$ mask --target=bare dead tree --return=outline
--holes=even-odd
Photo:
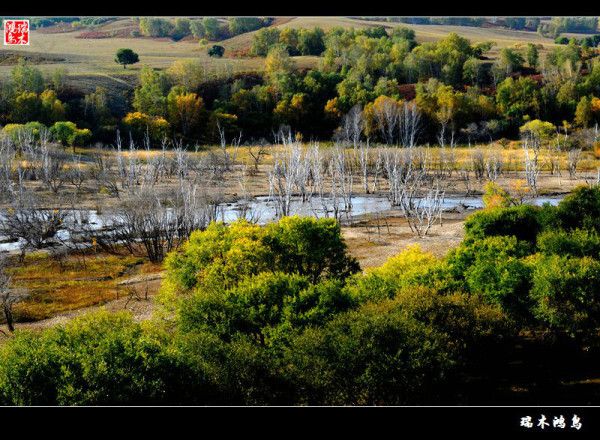
[[[351,144],[356,149],[361,139],[364,128],[364,119],[362,107],[358,104],[351,108],[349,112],[342,118],[342,124],[339,129],[340,141]]]
[[[400,199],[400,206],[403,215],[406,219],[412,232],[417,234],[421,238],[427,235],[433,224],[438,220],[441,222],[441,214],[445,191],[441,187],[439,181],[431,179],[431,184],[427,185],[428,179],[424,170],[413,167],[409,167],[402,183],[402,195]]]
[[[0,136],[0,198],[4,199],[8,198],[13,190],[14,181],[13,180],[13,167],[16,155],[16,150],[15,146],[8,136]]]
[[[268,150],[265,144],[262,142],[257,146],[249,146],[248,149],[249,154],[252,159],[252,167],[248,168],[247,171],[251,175],[257,175],[259,171],[260,166],[264,157],[268,154]]]
[[[549,149],[548,159],[550,164],[550,175],[556,175],[561,176],[561,172],[560,161],[562,150],[560,133],[557,132],[556,139],[554,143],[550,144]]]
[[[108,216],[106,223],[106,228],[102,231],[89,231],[96,243],[105,250],[112,252],[117,252],[115,244],[119,243],[131,253],[136,255],[142,249],[144,254],[153,262],[159,262],[163,260],[167,253],[174,249],[189,237],[192,231],[205,228],[208,223],[216,219],[216,210],[214,204],[200,198],[197,193],[198,189],[196,185],[183,183],[174,194],[172,190],[167,194],[162,194],[154,187],[146,188],[142,191],[131,194],[120,203]]]
[[[467,197],[471,195],[473,191],[473,187],[471,178],[470,174],[470,170],[466,168],[462,168],[459,172],[459,179],[464,183],[465,187],[465,194]]]
[[[574,148],[569,150],[567,158],[567,165],[570,178],[573,179],[576,177],[577,171],[577,167],[580,159],[581,153],[581,148]]]
[[[332,151],[329,164],[329,171],[331,182],[331,193],[334,200],[339,200],[341,203],[343,211],[349,219],[352,208],[352,195],[353,177],[351,168],[343,149],[337,144]],[[336,210],[338,219],[340,212],[338,208]]]
[[[524,154],[525,164],[525,171],[526,181],[534,196],[537,196],[538,190],[537,183],[541,170],[539,162],[539,156],[541,149],[541,140],[536,136],[532,134],[525,134],[522,145],[525,155]]]
[[[184,148],[181,141],[176,144],[173,150],[175,158],[176,170],[176,176],[180,181],[187,178],[189,173],[188,152]]]
[[[311,165],[309,156],[300,145],[297,150],[298,154],[295,157],[295,165],[297,169],[295,173],[295,186],[300,196],[303,203],[308,202],[311,200],[313,193],[313,188],[310,184],[311,178]]]
[[[428,189],[425,196],[417,199],[416,203],[413,201],[416,199],[406,198],[403,207],[403,211],[408,222],[410,229],[421,238],[427,235],[435,222],[439,221],[441,226],[441,215],[445,192],[438,187]]]
[[[372,166],[372,173],[373,177],[372,184],[372,188],[371,192],[375,193],[379,190],[380,186],[380,176],[382,175],[384,163],[384,156],[382,152],[381,148],[377,148],[377,152],[375,160]]]
[[[112,155],[108,154],[107,150],[103,148],[92,154],[93,163],[90,169],[90,177],[95,181],[99,191],[106,191],[112,196],[119,197],[120,193],[118,174],[119,174],[119,169],[117,164],[118,160]]]
[[[383,166],[388,184],[388,198],[393,206],[400,206],[403,193],[403,187],[406,176],[412,166],[412,160],[407,160],[404,153],[396,149],[393,150],[387,149],[382,154]]]
[[[240,195],[236,203],[236,215],[237,219],[242,219],[252,223],[257,223],[260,219],[262,213],[252,207],[252,197],[248,189],[248,178],[249,174],[247,171],[248,166],[244,163],[240,174],[237,179],[240,190]]]
[[[483,150],[478,149],[471,152],[471,159],[472,169],[475,175],[476,179],[481,181],[483,179],[486,169],[485,164],[485,160]]]
[[[393,145],[397,139],[396,134],[401,118],[400,119],[401,107],[397,102],[391,99],[386,99],[380,105],[375,108],[374,114],[374,118],[382,137],[387,145]]]
[[[421,114],[418,108],[414,102],[404,102],[399,115],[399,121],[398,125],[399,129],[399,137],[401,145],[407,148],[411,148],[416,146],[421,129]]]
[[[241,131],[238,137],[233,139],[232,144],[233,152],[233,156],[228,152],[227,147],[227,143],[225,131],[223,127],[221,126],[219,121],[217,121],[217,129],[219,133],[220,147],[224,165],[225,171],[230,171],[233,162],[235,162],[242,136]]]
[[[275,201],[276,205],[276,216],[281,217],[290,215],[291,209],[291,203],[294,190],[298,180],[297,174],[299,170],[302,155],[301,148],[298,142],[291,140],[291,133],[288,138],[282,137],[283,147],[283,152],[277,152],[274,156],[274,161],[273,166],[269,174],[269,199]]]
[[[492,154],[485,158],[485,167],[486,173],[488,180],[492,181],[496,181],[502,173],[503,166],[503,162],[501,154],[497,152],[493,152]]]
[[[55,194],[57,194],[68,180],[68,174],[66,170],[66,165],[68,156],[63,150],[51,144],[45,138],[41,138],[37,142],[33,141],[22,144],[22,153],[26,161],[25,168],[27,177],[32,180],[41,180],[47,188]],[[20,162],[19,167],[24,166]]]
[[[440,122],[440,130],[437,136],[437,140],[440,147],[444,148],[446,145],[446,133],[447,121],[443,120],[441,121]]]
[[[56,244],[56,236],[61,229],[67,213],[62,209],[58,208],[52,209],[44,209],[31,191],[23,190],[16,195],[12,205],[0,219],[0,231],[9,238],[20,243],[21,256],[23,259],[27,250],[40,249]]]
[[[72,163],[70,167],[66,172],[68,181],[74,186],[77,194],[80,193],[83,186],[89,177],[89,173],[85,167],[81,162],[81,155],[76,155],[78,156],[73,155],[71,161]]]
[[[363,189],[366,194],[369,194],[369,173],[370,151],[370,146],[369,139],[367,139],[366,142],[360,142],[358,145],[358,155],[359,163],[361,174]]]
[[[436,171],[436,177],[441,178],[447,177],[450,178],[456,166],[456,158],[454,148],[440,147],[439,152],[439,156],[438,165]]]
[[[328,166],[329,160],[324,159],[318,144],[314,143],[308,155],[308,159],[310,166],[310,170],[312,190],[317,196],[326,215],[328,215],[328,208],[325,197],[325,176]]]
[[[410,195],[414,195],[422,181],[427,178],[428,169],[430,169],[431,157],[427,149],[414,147],[401,150],[387,151],[384,156],[384,167],[388,182],[389,199],[392,206],[403,206],[405,202],[404,198]]]

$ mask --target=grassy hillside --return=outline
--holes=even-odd
[[[175,42],[167,38],[126,37],[106,38],[82,38],[90,29],[84,29],[73,32],[62,32],[54,33],[44,29],[31,31],[31,45],[11,49],[11,53],[26,56],[43,71],[50,72],[59,67],[67,68],[72,79],[86,89],[86,83],[95,77],[100,81],[112,80],[118,88],[120,82],[129,78],[133,81],[142,65],[147,65],[161,69],[167,68],[175,61],[181,59],[191,59],[198,60],[207,68],[207,73],[216,74],[228,72],[251,71],[261,70],[263,66],[263,59],[218,59],[209,57],[206,53],[206,49],[200,46],[197,41],[187,40]],[[115,52],[122,47],[130,48],[139,54],[141,63],[124,69],[114,61]],[[95,33],[110,30],[128,29],[132,23],[130,19],[122,19],[95,29]],[[17,57],[9,57],[0,64],[0,76],[9,75]]]
[[[232,57],[232,54],[241,53],[250,48],[255,30],[218,42],[226,48],[225,57],[221,59],[208,57],[206,50],[195,39],[187,38],[177,42],[164,38],[132,37],[130,32],[137,27],[130,18],[123,18],[92,28],[83,28],[66,32],[64,28],[46,28],[32,31],[30,46],[16,47],[5,53],[12,54],[0,58],[0,77],[8,76],[19,54],[26,56],[44,71],[48,72],[60,67],[67,68],[72,82],[86,91],[94,88],[96,84],[109,85],[120,88],[134,82],[138,70],[145,64],[160,69],[166,68],[177,59],[198,59],[205,67],[210,76],[245,71],[261,71],[265,63],[260,58]],[[532,42],[547,47],[555,46],[553,41],[534,32],[518,31],[502,28],[482,28],[458,26],[423,25],[370,21],[346,17],[277,17],[271,25],[276,27],[311,28],[318,26],[326,30],[339,26],[360,28],[380,25],[390,28],[401,26],[415,29],[417,41],[436,41],[453,31],[473,42],[492,41],[497,43],[494,49]],[[121,47],[131,48],[140,55],[140,63],[125,70],[114,62],[114,53]],[[314,67],[318,61],[318,57],[294,57],[300,67]]]

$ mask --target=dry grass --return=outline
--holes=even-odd
[[[160,69],[168,68],[175,60],[187,59],[199,61],[204,67],[208,75],[220,75],[244,71],[261,71],[265,62],[261,59],[221,59],[208,57],[205,47],[201,47],[195,40],[184,40],[175,42],[167,38],[137,38],[129,37],[90,39],[78,38],[86,29],[71,32],[51,33],[35,30],[31,32],[31,46],[16,47],[13,52],[41,59],[37,65],[43,72],[51,72],[59,67],[67,68],[72,81],[78,85],[82,82],[85,89],[93,89],[88,83],[102,82],[106,86],[108,81],[111,86],[123,87],[123,83],[132,83],[143,65],[147,65]],[[140,63],[124,69],[113,60],[116,50],[123,47],[129,47],[140,55]],[[13,65],[8,63],[0,65],[0,78],[9,75]],[[121,19],[106,26],[126,26],[130,19]],[[97,30],[103,30],[102,26]]]
[[[24,300],[16,304],[14,310],[17,322],[35,321],[49,318],[65,312],[105,303],[128,294],[127,289],[117,283],[133,275],[153,273],[160,270],[160,266],[148,263],[145,259],[128,255],[117,255],[95,254],[86,256],[84,263],[80,257],[69,256],[61,264],[44,252],[29,254],[22,264],[16,264],[12,270],[14,286],[27,292],[29,296]]]
[[[412,233],[405,219],[397,216],[365,216],[364,220],[352,226],[343,228],[343,235],[351,255],[358,259],[362,269],[379,266],[383,264],[389,258],[396,255],[411,245],[417,244],[425,251],[430,252],[439,257],[443,257],[452,248],[458,246],[464,235],[463,225],[465,214],[446,214],[442,225],[434,225],[427,237],[419,238]]]

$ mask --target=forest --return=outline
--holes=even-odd
[[[394,129],[386,119],[405,104],[413,105],[421,120],[416,141],[421,144],[443,142],[466,143],[519,138],[519,129],[525,122],[537,119],[552,123],[562,132],[596,126],[600,109],[600,70],[595,47],[587,40],[572,39],[541,54],[540,48],[532,42],[518,48],[503,47],[492,60],[488,54],[494,47],[493,41],[474,44],[454,33],[439,41],[416,43],[414,30],[397,27],[390,31],[382,27],[355,29],[334,28],[330,30],[263,27],[254,33],[249,55],[265,57],[264,73],[238,73],[225,78],[207,78],[204,67],[192,60],[179,60],[163,71],[144,66],[139,72],[138,84],[133,91],[118,96],[101,87],[86,95],[65,85],[66,72],[60,68],[46,75],[23,60],[13,68],[10,78],[1,83],[0,120],[6,133],[39,128],[38,123],[49,129],[70,134],[71,140],[57,134],[60,142],[87,145],[97,142],[114,143],[116,129],[140,142],[148,134],[154,143],[164,139],[180,139],[189,146],[218,142],[220,126],[231,136],[242,135],[245,141],[273,140],[273,132],[284,126],[305,139],[330,140],[337,135],[342,118],[356,106],[365,112],[364,135],[372,141],[398,145],[401,141],[384,133]],[[294,56],[319,56],[318,68],[299,69],[295,64]],[[72,129],[60,130],[65,122],[72,122]]]

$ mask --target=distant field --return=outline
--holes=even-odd
[[[540,44],[546,49],[555,46],[554,40],[542,36],[535,32],[513,30],[501,28],[483,28],[460,26],[438,25],[418,25],[380,21],[364,20],[346,17],[299,17],[287,18],[280,24],[275,21],[275,26],[281,28],[312,28],[318,26],[327,31],[333,27],[356,28],[372,27],[381,25],[389,29],[396,27],[407,27],[415,30],[417,42],[435,41],[444,38],[449,32],[454,32],[474,42],[493,41],[497,43],[496,49],[521,44],[531,43]],[[255,31],[236,36],[221,43],[226,49],[238,51],[250,47]]]
[[[166,38],[142,38],[127,37],[136,26],[130,18],[121,18],[94,29],[95,32],[110,32],[119,36],[108,38],[79,38],[92,31],[85,29],[67,32],[54,32],[48,29],[32,31],[30,46],[16,47],[3,53],[4,57],[0,57],[0,78],[8,75],[17,59],[9,54],[29,56],[43,71],[49,72],[61,66],[68,70],[71,82],[86,91],[93,90],[97,84],[119,89],[132,87],[139,70],[144,64],[161,69],[167,68],[175,61],[181,59],[198,59],[205,67],[208,75],[218,75],[246,71],[261,71],[265,61],[260,58],[245,58],[227,57],[228,53],[242,52],[250,48],[254,32],[243,34],[218,43],[226,48],[226,56],[221,59],[208,57],[205,49],[191,38],[176,42]],[[444,37],[452,31],[475,42],[486,41],[495,41],[498,48],[531,42],[543,45],[545,49],[554,45],[553,41],[534,32],[516,31],[499,28],[482,28],[455,26],[423,25],[370,21],[344,17],[279,17],[273,22],[276,27],[309,28],[319,26],[326,30],[337,26],[358,28],[380,25],[390,28],[401,26],[415,29],[417,41],[434,41]],[[114,53],[120,47],[128,47],[140,54],[140,63],[125,70],[114,62]],[[318,62],[318,57],[295,57],[299,67],[315,67]]]
[[[209,57],[206,52],[196,41],[183,41],[175,42],[166,38],[136,38],[130,37],[87,39],[77,37],[88,30],[56,33],[34,30],[31,34],[31,45],[10,49],[13,53],[33,57],[33,60],[42,71],[50,72],[59,67],[66,67],[73,81],[85,87],[94,83],[94,77],[103,82],[112,81],[116,87],[122,86],[124,82],[132,82],[143,65],[149,65],[155,68],[163,69],[168,67],[175,61],[181,59],[190,59],[199,60],[206,68],[208,74],[221,74],[232,72],[261,70],[265,62],[261,59],[218,59]],[[117,49],[123,47],[131,48],[140,55],[140,63],[124,69],[113,61]],[[10,61],[0,62],[0,76],[7,76],[15,63]],[[125,19],[110,23],[107,27],[113,28],[121,22],[125,24],[131,20]],[[62,59],[61,61],[40,59],[41,57]],[[97,30],[104,30],[103,26]]]

